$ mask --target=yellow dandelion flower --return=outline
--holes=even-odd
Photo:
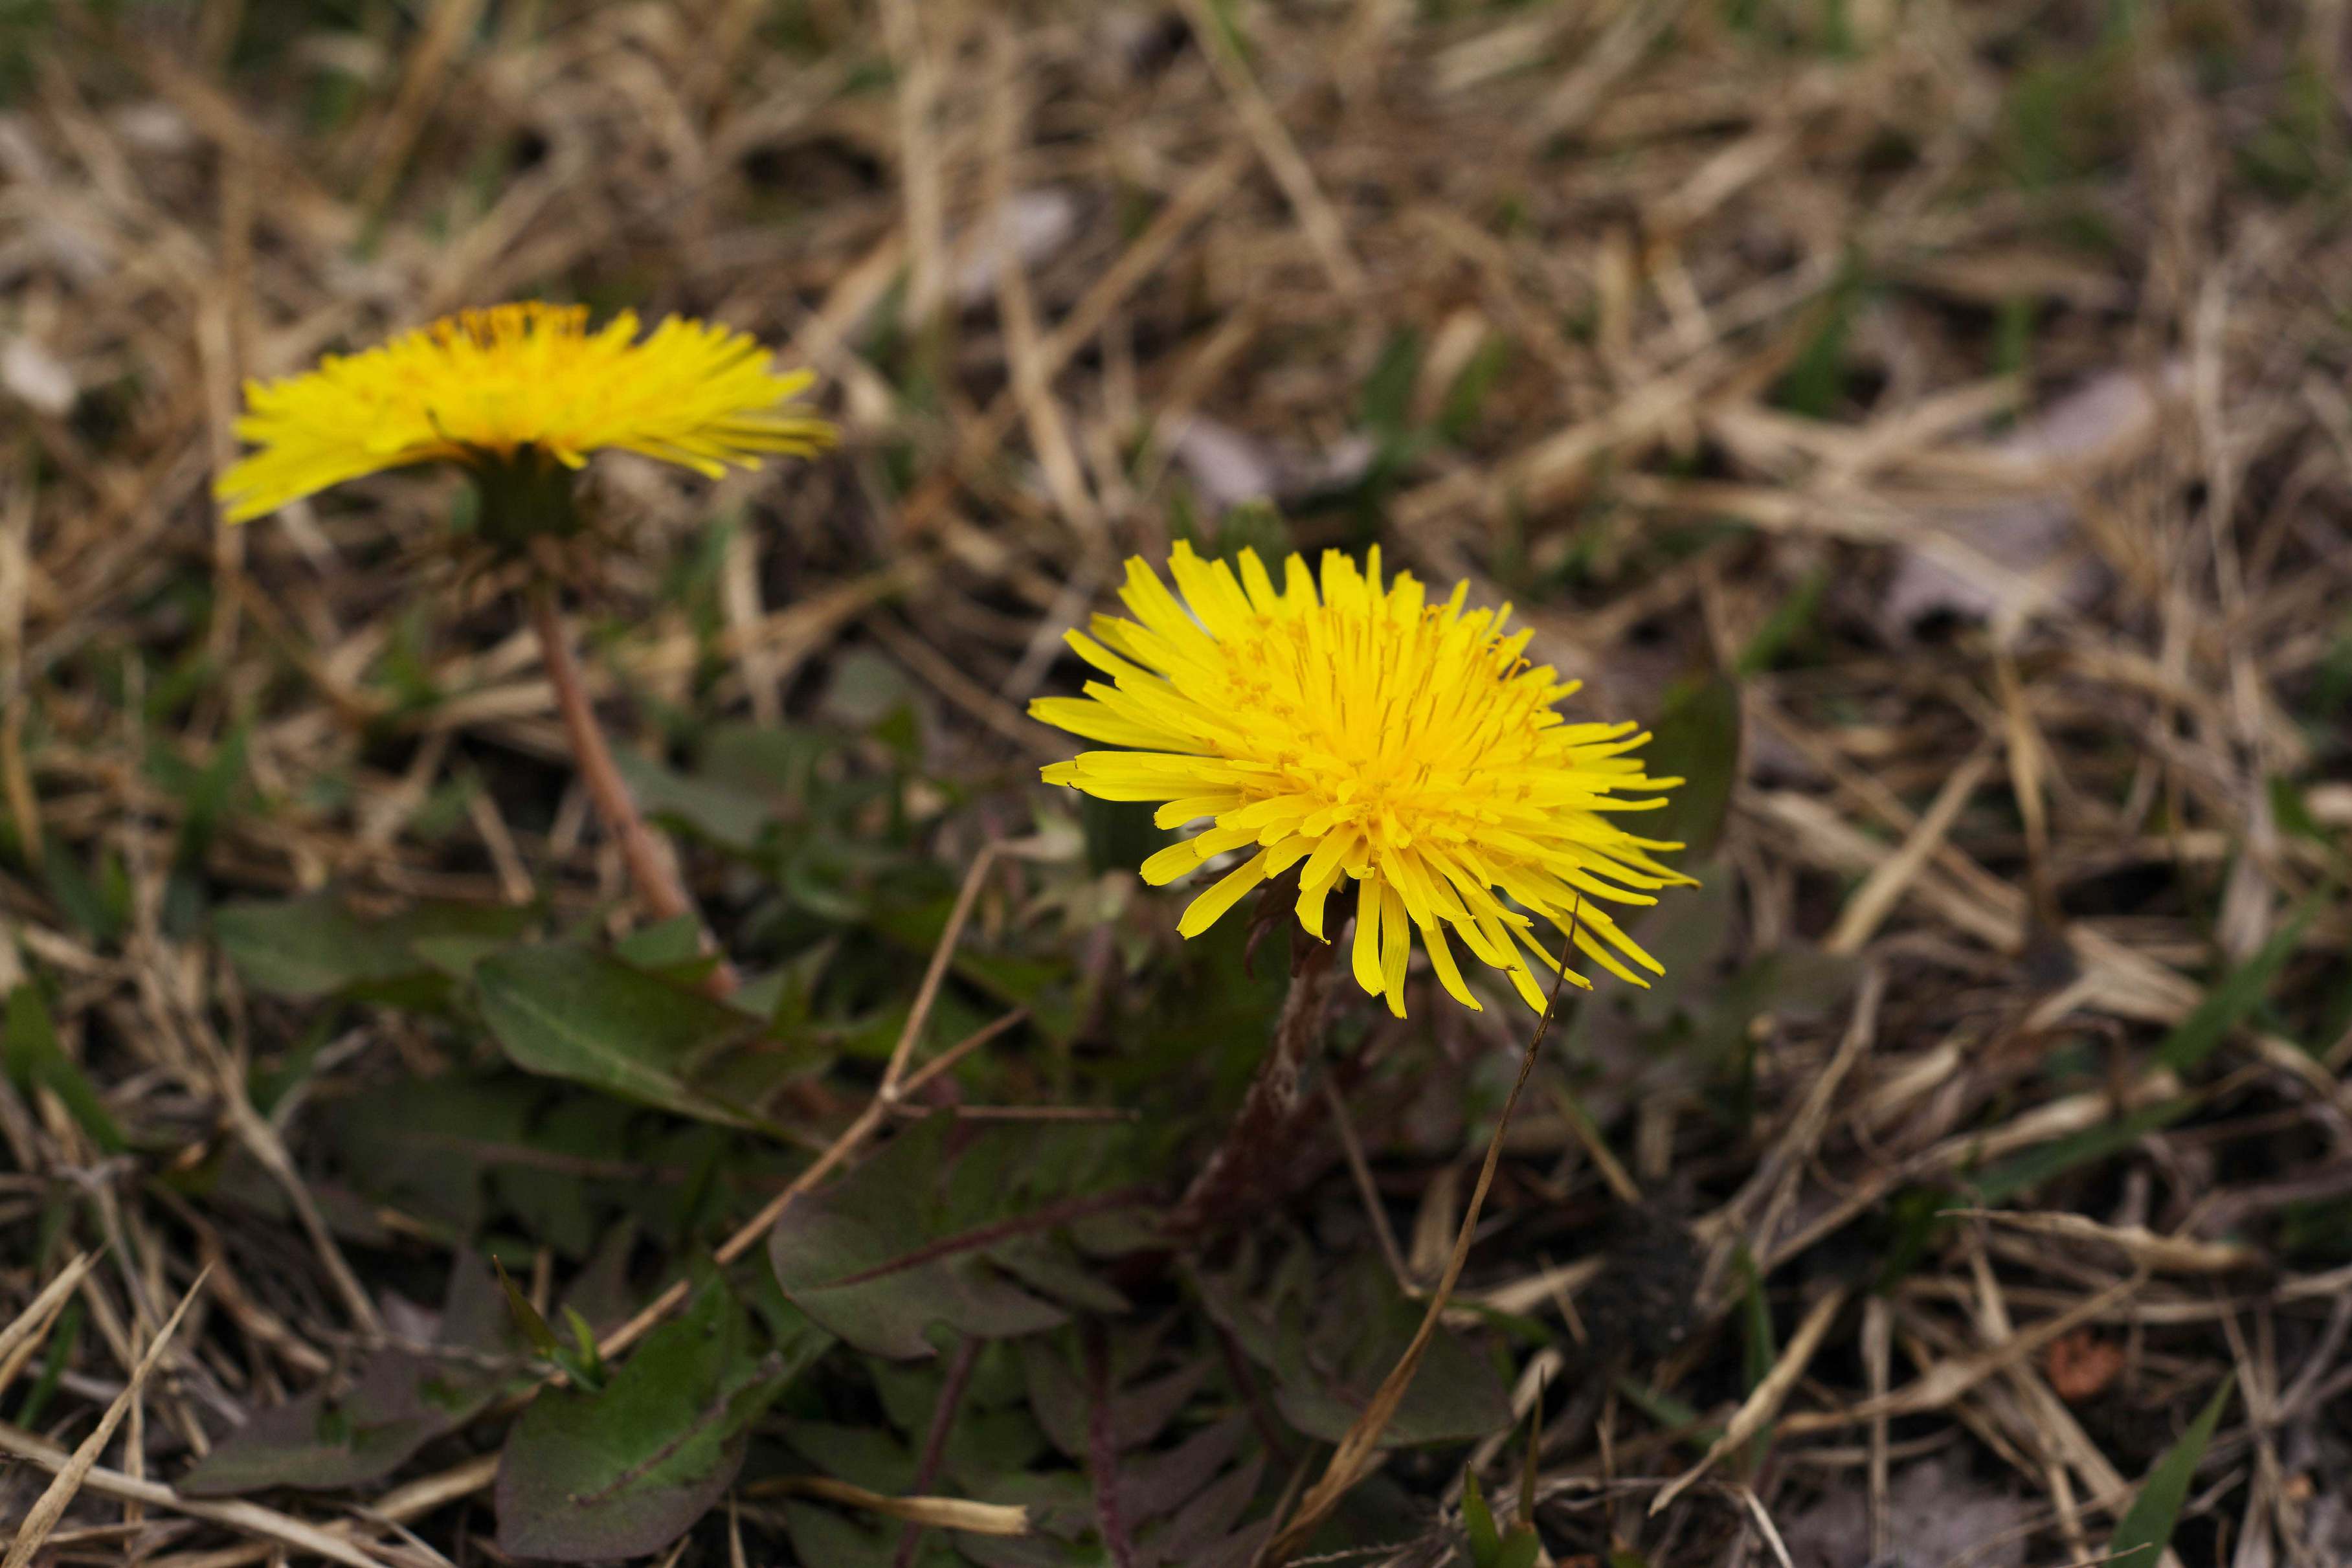
[[[1654,889],[1694,883],[1654,857],[1682,846],[1632,836],[1612,818],[1664,805],[1660,792],[1683,781],[1646,777],[1633,752],[1649,738],[1632,723],[1567,723],[1554,706],[1578,687],[1522,658],[1529,633],[1504,631],[1508,612],[1466,609],[1466,584],[1435,605],[1409,574],[1383,586],[1377,548],[1362,570],[1338,551],[1324,553],[1318,585],[1299,555],[1288,556],[1279,589],[1255,552],[1241,552],[1238,568],[1205,562],[1180,542],[1170,563],[1181,600],[1141,560],[1129,560],[1121,596],[1135,619],[1097,616],[1068,643],[1110,682],[1088,682],[1085,697],[1038,699],[1032,716],[1081,736],[1129,750],[1087,752],[1044,769],[1045,779],[1108,800],[1158,802],[1160,827],[1210,825],[1143,862],[1144,879],[1161,885],[1234,850],[1248,857],[1194,899],[1179,921],[1181,935],[1199,935],[1261,882],[1300,867],[1297,916],[1309,934],[1324,939],[1327,900],[1346,879],[1355,881],[1354,977],[1400,1016],[1413,931],[1449,994],[1476,1009],[1453,952],[1452,938],[1508,977],[1531,1007],[1546,1004],[1528,959],[1559,969],[1536,922],[1546,922],[1605,970],[1637,984],[1663,968],[1594,903],[1653,904]]]
[[[481,468],[530,450],[576,469],[596,450],[620,447],[717,477],[729,463],[752,468],[769,454],[808,455],[832,443],[833,427],[790,401],[811,384],[808,373],[775,374],[757,340],[724,326],[671,316],[639,342],[637,317],[627,310],[591,333],[584,307],[527,302],[463,312],[352,356],[330,355],[308,374],[246,386],[247,411],[235,425],[237,437],[257,447],[220,476],[215,490],[233,522],[258,517],[293,500],[370,473],[439,459]]]

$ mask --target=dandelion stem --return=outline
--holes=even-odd
[[[600,819],[618,843],[636,897],[647,913],[658,921],[690,915],[696,920],[706,952],[719,951],[678,872],[675,852],[659,833],[646,822],[629,788],[617,768],[570,648],[551,584],[538,579],[528,589],[529,611],[541,649],[543,665],[576,763]],[[730,994],[740,982],[733,966],[722,956],[705,986],[714,994]]]
[[[1300,1084],[1305,1066],[1318,1045],[1332,979],[1336,945],[1295,931],[1291,978],[1269,1049],[1261,1061],[1224,1140],[1196,1177],[1177,1207],[1172,1224],[1178,1233],[1196,1236],[1225,1223],[1262,1195],[1273,1167],[1286,1152],[1286,1131],[1301,1099]]]

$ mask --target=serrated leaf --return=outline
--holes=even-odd
[[[976,1140],[950,1163],[944,1146],[950,1118],[936,1117],[899,1133],[889,1146],[843,1182],[792,1205],[771,1233],[769,1252],[777,1280],[793,1303],[847,1342],[878,1355],[908,1360],[933,1354],[929,1331],[940,1327],[981,1339],[1010,1338],[1059,1325],[1069,1316],[1063,1307],[1030,1292],[1000,1257],[1075,1217],[1119,1201],[1117,1194],[1050,1203],[1022,1212],[1012,1206],[1019,1194],[991,1175],[987,1161],[1018,1134],[999,1129]]]
[[[1090,1452],[1090,1414],[1085,1387],[1065,1353],[1049,1341],[1031,1340],[1018,1347],[1029,1407],[1053,1445],[1067,1457],[1083,1461]],[[1109,1423],[1114,1447],[1122,1451],[1155,1440],[1209,1379],[1214,1362],[1204,1356],[1181,1364],[1167,1373],[1120,1386],[1111,1394]]]
[[[1254,1300],[1235,1277],[1200,1276],[1202,1302],[1246,1353],[1274,1373],[1276,1405],[1297,1430],[1324,1441],[1339,1442],[1419,1328],[1423,1306],[1403,1297],[1383,1267],[1367,1257],[1353,1269],[1320,1280],[1292,1272]],[[1451,1331],[1436,1332],[1381,1440],[1383,1447],[1411,1447],[1476,1439],[1508,1426],[1513,1418],[1506,1393],[1491,1362]]]
[[[2168,1546],[2188,1491],[2235,1385],[2233,1373],[2224,1379],[2180,1439],[2159,1457],[2149,1470],[2137,1496],[2118,1523],[2108,1545],[2108,1560],[2127,1568],[2152,1568],[2158,1554]]]
[[[750,1128],[764,1127],[762,1121],[701,1091],[690,1079],[716,1053],[756,1032],[758,1025],[736,1010],[609,957],[572,946],[550,945],[509,951],[481,963],[475,975],[484,1020],[509,1060],[526,1071],[587,1085],[648,1106],[702,1121]]]
[[[599,1393],[550,1387],[518,1419],[502,1453],[495,1492],[500,1550],[518,1556],[572,1561],[618,1559],[658,1552],[693,1525],[723,1493],[741,1465],[749,1426],[793,1378],[830,1342],[815,1332],[761,1354],[754,1344],[749,1316],[723,1279],[712,1274],[699,1285],[681,1318],[652,1332]]]
[[[1251,1458],[1197,1493],[1162,1527],[1146,1531],[1137,1544],[1143,1564],[1157,1563],[1184,1568],[1216,1560],[1221,1543],[1229,1537],[1256,1496],[1265,1470],[1264,1455]],[[1269,1519],[1248,1531],[1254,1543],[1274,1522]]]
[[[502,1072],[494,1078],[453,1072],[431,1079],[397,1078],[376,1086],[366,1095],[327,1101],[319,1110],[346,1181],[356,1194],[464,1237],[472,1237],[485,1215],[485,1175],[505,1160],[528,1158],[538,1140],[528,1131],[545,1088],[518,1075]]]
[[[334,1489],[363,1485],[387,1476],[430,1440],[463,1426],[503,1392],[527,1384],[530,1377],[509,1358],[515,1347],[496,1319],[502,1309],[488,1272],[478,1260],[461,1258],[452,1278],[436,1347],[446,1353],[391,1348],[373,1352],[347,1390],[319,1387],[257,1415],[225,1439],[177,1483],[180,1490],[191,1496],[227,1496],[282,1486],[310,1489]]]
[[[893,1568],[905,1526],[898,1521],[842,1513],[796,1501],[784,1509],[785,1530],[797,1562],[831,1568]],[[963,1560],[950,1547],[942,1531],[926,1531],[912,1568],[964,1568]]]

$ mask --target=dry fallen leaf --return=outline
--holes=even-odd
[[[70,409],[79,391],[70,369],[37,342],[22,336],[11,338],[0,347],[0,386],[38,412],[52,416],[61,416]]]
[[[1364,475],[1376,451],[1370,437],[1350,436],[1321,454],[1302,454],[1281,449],[1197,414],[1184,420],[1169,444],[1170,458],[1193,483],[1207,507],[1217,512],[1248,500],[1286,501],[1349,484]]]
[[[2022,1527],[2034,1511],[2023,1501],[1979,1479],[1964,1462],[1943,1458],[1911,1465],[1893,1478],[1886,1511],[1899,1542],[1888,1558],[1876,1560],[1876,1568],[1932,1568],[1964,1561],[1975,1568],[2023,1568],[2028,1537]],[[1781,1533],[1794,1568],[1864,1568],[1872,1563],[1867,1496],[1858,1476],[1781,1520]]]
[[[976,309],[994,299],[1003,249],[1008,246],[1024,272],[1040,266],[1063,249],[1078,232],[1081,211],[1075,195],[1058,187],[1043,187],[1013,193],[999,220],[1001,233],[979,235],[954,277],[950,292],[959,309]]]
[[[2122,1348],[2084,1328],[2053,1341],[2044,1352],[2044,1373],[2053,1391],[2069,1403],[2080,1403],[2102,1393],[2122,1371],[2126,1358]]]
[[[2021,422],[2013,431],[1980,452],[1995,478],[2004,470],[2020,485],[2046,479],[2048,489],[1943,519],[1938,527],[1997,565],[2035,582],[2041,607],[2083,609],[2100,593],[2106,574],[2082,546],[2072,488],[2137,452],[2155,433],[2166,400],[2185,383],[2185,370],[2174,364],[2158,379],[2122,370],[2095,376]],[[1939,613],[1977,621],[2018,609],[2002,585],[1964,574],[1926,549],[1906,549],[1886,592],[1886,613],[1897,625],[1911,625]]]

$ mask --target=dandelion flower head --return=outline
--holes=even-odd
[[[812,380],[807,373],[775,374],[757,340],[720,325],[671,316],[640,341],[638,318],[625,310],[592,333],[585,307],[525,302],[460,313],[351,356],[329,355],[314,370],[281,380],[248,383],[236,436],[257,447],[221,476],[215,490],[233,522],[257,518],[295,500],[370,473],[439,459],[480,466],[534,447],[565,468],[579,468],[597,449],[623,448],[717,477],[729,463],[751,468],[769,454],[806,455],[831,444],[833,427],[791,401]]]
[[[1234,851],[1247,856],[1195,898],[1179,921],[1184,937],[1202,932],[1261,882],[1299,868],[1297,916],[1308,933],[1324,940],[1332,892],[1354,882],[1353,974],[1399,1016],[1414,931],[1446,992],[1475,1009],[1451,944],[1504,973],[1531,1007],[1547,1001],[1529,960],[1555,973],[1566,936],[1597,965],[1633,984],[1662,969],[1600,906],[1654,903],[1655,889],[1693,883],[1654,858],[1681,846],[1637,837],[1617,824],[1622,816],[1659,807],[1676,779],[1648,778],[1633,752],[1649,738],[1630,722],[1568,723],[1555,707],[1578,686],[1524,658],[1528,631],[1505,631],[1509,610],[1468,609],[1465,584],[1435,604],[1410,574],[1383,584],[1377,548],[1361,569],[1340,552],[1324,552],[1318,582],[1297,554],[1287,557],[1280,587],[1254,551],[1231,564],[1205,562],[1180,542],[1169,564],[1181,600],[1141,560],[1129,560],[1121,596],[1133,619],[1099,616],[1068,642],[1102,676],[1078,698],[1041,698],[1030,710],[1036,719],[1114,747],[1045,767],[1044,778],[1108,800],[1158,802],[1160,827],[1208,825],[1144,861],[1144,879],[1161,885]]]

